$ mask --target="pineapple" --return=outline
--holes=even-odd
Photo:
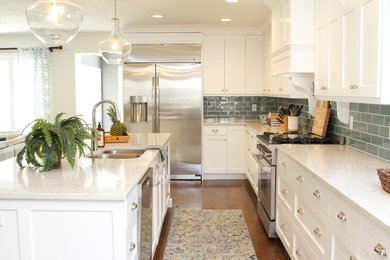
[[[110,131],[111,136],[122,136],[123,134],[123,127],[126,128],[123,123],[118,120],[117,115],[113,106],[110,106],[107,110],[107,115],[110,116],[112,123],[112,125]],[[123,124],[123,126],[121,125]],[[126,130],[125,131],[126,133]]]

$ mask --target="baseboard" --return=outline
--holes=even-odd
[[[234,174],[228,173],[224,174],[226,173],[203,173],[203,180],[211,180],[228,179],[226,180],[235,179],[247,179],[246,175],[244,173],[240,173]]]

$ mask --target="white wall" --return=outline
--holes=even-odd
[[[76,54],[75,61],[75,82],[76,86],[75,90],[76,96],[76,115],[84,115],[84,119],[88,124],[92,124],[92,109],[94,105],[102,99],[102,61],[101,57],[96,54]],[[102,112],[101,107],[98,107],[96,114],[96,122],[102,122]]]
[[[66,112],[70,116],[76,114],[76,99],[75,76],[75,53],[98,53],[98,42],[107,38],[110,32],[86,32],[84,33],[80,33],[69,43],[63,45],[64,49],[62,50],[55,50],[51,53],[50,62],[51,101],[51,113],[52,117],[61,112]],[[0,47],[30,47],[45,46],[39,41],[31,33],[26,34],[4,34],[0,35]]]
[[[114,101],[118,106],[121,111],[120,112],[121,117],[121,121],[123,121],[123,114],[122,110],[123,104],[119,87],[119,81],[121,77],[118,75],[122,73],[123,67],[106,63],[103,59],[102,62],[102,99],[108,99]],[[110,131],[110,126],[111,128],[112,123],[109,117],[106,113],[107,108],[111,105],[105,104],[103,106],[103,127],[106,131]]]

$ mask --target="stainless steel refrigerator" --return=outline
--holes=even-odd
[[[124,65],[124,82],[123,86],[124,108],[124,120],[129,132],[143,132],[166,133],[172,133],[170,158],[171,162],[171,179],[201,179],[201,134],[202,114],[201,49],[200,45],[137,45],[133,47],[130,59]],[[134,123],[130,121],[132,108],[131,99],[135,96],[142,96],[142,100],[147,102],[147,121]]]

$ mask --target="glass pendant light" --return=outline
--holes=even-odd
[[[26,16],[27,22],[33,34],[44,43],[50,45],[61,44],[70,42],[77,34],[80,28],[83,19],[82,8],[68,0],[39,0],[26,10]]]
[[[106,40],[99,42],[99,51],[101,54],[103,59],[109,64],[120,64],[126,60],[130,54],[132,49],[131,44],[124,40],[120,31],[119,19],[116,16],[116,0],[115,1],[115,16],[112,20],[112,32]]]

